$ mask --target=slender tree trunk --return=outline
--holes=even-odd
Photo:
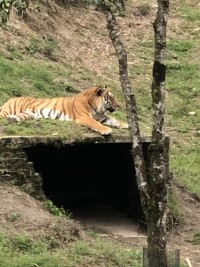
[[[154,23],[155,41],[155,52],[153,72],[152,92],[153,108],[153,118],[152,141],[149,149],[150,151],[150,170],[146,169],[141,143],[140,130],[139,132],[138,120],[135,95],[132,92],[128,76],[127,57],[125,49],[119,37],[119,31],[116,22],[115,14],[109,11],[104,12],[107,22],[107,26],[109,34],[117,55],[119,66],[119,73],[121,85],[125,99],[127,116],[130,129],[130,133],[132,140],[132,150],[138,186],[140,191],[141,201],[146,219],[148,232],[148,252],[149,266],[152,267],[167,266],[166,249],[166,211],[168,190],[168,169],[166,166],[166,158],[164,128],[164,102],[165,88],[164,84],[165,80],[165,67],[164,62],[166,46],[166,29],[169,5],[169,0],[158,0],[158,12]],[[157,256],[155,253],[157,250]],[[149,172],[147,177],[148,170]]]
[[[166,47],[166,31],[169,7],[169,0],[158,0],[158,9],[156,18],[153,25],[154,29],[155,45],[152,90],[153,116],[152,141],[149,149],[150,151],[150,170],[151,182],[149,187],[150,191],[151,199],[149,207],[149,212],[147,217],[148,231],[148,242],[149,266],[155,266],[155,259],[156,255],[152,255],[153,251],[157,250],[159,254],[159,266],[163,267],[167,266],[166,249],[166,213],[168,193],[168,168],[165,161],[166,147],[164,143],[165,133],[164,125],[165,103],[165,74],[166,68],[164,64]]]
[[[124,96],[126,105],[127,120],[128,120],[131,139],[132,141],[132,148],[133,162],[135,166],[136,175],[137,179],[137,183],[140,191],[141,201],[144,210],[144,214],[146,212],[149,196],[147,184],[147,174],[144,159],[141,140],[140,132],[138,122],[136,102],[135,96],[132,91],[128,76],[127,57],[126,51],[123,44],[120,39],[119,34],[119,30],[117,26],[116,21],[115,14],[106,10],[104,13],[106,18],[107,24],[107,28],[109,32],[109,35],[115,49],[118,60],[119,66],[119,73],[120,81]]]

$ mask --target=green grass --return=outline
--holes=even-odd
[[[180,204],[179,204],[178,200],[175,195],[173,191],[174,190],[172,190],[169,195],[169,199],[168,206],[170,213],[170,214],[173,218],[174,219],[176,220],[174,221],[181,222],[183,219],[183,215]],[[172,224],[171,226],[171,221],[169,227],[170,228],[174,226]]]
[[[29,42],[28,43],[25,47],[27,53],[34,56],[35,54],[40,53],[42,54],[51,60],[57,60],[56,56],[56,52],[60,49],[58,43],[58,41],[53,36],[49,35],[47,36],[41,40],[34,37],[30,38]]]
[[[200,245],[200,231],[199,231],[195,233],[193,239],[192,243],[195,245]]]
[[[193,43],[191,41],[185,40],[170,40],[167,44],[167,49],[170,51],[178,53],[185,53],[191,51],[191,50],[193,47]]]
[[[190,191],[200,196],[200,185],[199,181],[200,173],[199,165],[200,159],[199,141],[200,135],[200,114],[199,110],[200,80],[199,30],[200,24],[200,13],[197,7],[190,5],[185,1],[179,0],[171,4],[171,15],[170,20],[180,20],[180,24],[173,23],[168,34],[167,48],[166,113],[166,134],[170,135],[171,140],[170,159],[170,168],[177,180]],[[97,75],[95,71],[89,69],[85,63],[85,58],[77,54],[76,63],[72,65],[65,57],[61,62],[62,54],[59,41],[56,37],[47,34],[44,39],[39,33],[36,37],[30,36],[23,51],[12,43],[5,45],[5,51],[0,51],[0,105],[4,103],[8,98],[25,95],[40,97],[50,97],[71,95],[76,86],[82,90],[83,85],[100,84],[109,84],[120,101],[124,98],[118,83],[118,66],[111,61],[107,67],[101,69],[102,75]],[[0,267],[62,267],[103,266],[108,267],[125,266],[141,266],[141,253],[132,249],[128,250],[105,240],[99,239],[96,233],[90,231],[89,235],[92,241],[75,241],[63,249],[58,248],[58,240],[49,238],[44,239],[40,238],[36,240],[24,235],[10,237],[0,234]],[[153,52],[153,28],[150,36],[147,28],[132,35],[130,27],[130,37],[134,36],[133,42],[127,45],[130,78],[133,90],[137,98],[137,104],[142,135],[150,134],[152,125],[151,118],[151,88]],[[86,132],[86,128],[82,127],[71,122],[62,122],[54,120],[36,120],[10,124],[5,120],[1,120],[0,124],[3,129],[1,135],[48,136],[58,136],[70,139],[75,137],[80,139]],[[174,196],[170,195],[169,207],[175,217],[181,219],[182,215],[178,201]],[[145,16],[151,14],[151,7],[147,1],[143,1],[138,8],[141,14]],[[55,215],[61,216],[61,211],[48,203],[48,209]],[[125,119],[124,109],[114,113],[117,119]],[[193,244],[199,244],[199,231],[194,236]],[[20,220],[17,214],[11,214],[8,220]],[[87,47],[87,40],[80,38],[80,45]],[[101,55],[97,54],[96,54],[101,65]],[[101,28],[95,31],[102,32]],[[192,116],[190,112],[196,112]],[[94,23],[93,28],[97,28]]]
[[[52,246],[52,240],[39,238],[33,239],[25,235],[19,235],[11,237],[6,237],[2,232],[0,235],[0,267],[38,267],[38,266],[45,267],[62,267],[95,266],[109,266],[111,267],[122,266],[126,267],[131,266],[139,267],[141,264],[142,257],[141,253],[133,249],[127,250],[127,249],[116,245],[109,241],[105,242],[106,241],[96,237],[93,241],[76,241],[68,244],[68,246],[59,250]]]
[[[22,121],[18,123],[14,123],[10,124],[6,119],[2,120],[1,121],[1,125],[3,125],[4,129],[4,134],[6,135],[10,135],[31,136],[59,136],[65,138],[69,138],[74,136],[75,135],[77,137],[83,135],[86,128],[78,125],[72,122],[64,122],[57,120],[50,120],[46,119],[34,120]]]
[[[200,115],[199,111],[200,79],[200,69],[198,48],[199,36],[196,31],[199,26],[199,18],[200,14],[199,7],[195,6],[195,2],[178,1],[174,4],[176,9],[172,10],[174,16],[179,16],[179,21],[178,32],[183,34],[178,34],[169,39],[167,43],[167,73],[166,86],[167,90],[166,105],[166,130],[171,138],[170,163],[170,169],[173,171],[175,179],[188,190],[200,196],[200,189],[199,178],[200,174],[199,165],[200,160],[199,145],[199,128]],[[185,29],[188,29],[187,34]]]
[[[51,200],[46,200],[44,203],[45,208],[53,215],[56,216],[62,216],[62,217],[64,216],[68,218],[72,217],[71,216],[71,214],[67,212],[64,208],[60,207],[62,208],[59,208],[56,206],[55,205]]]
[[[11,97],[31,95],[32,96],[43,97],[52,96],[52,97],[65,95],[64,87],[68,85],[53,81],[57,76],[67,78],[71,73],[58,66],[60,65],[55,66],[50,63],[44,63],[34,59],[28,60],[23,60],[11,61],[7,59],[0,55],[0,87],[1,95],[0,104],[4,103],[7,99]]]
[[[199,173],[200,151],[199,147],[197,145],[193,145],[191,148],[186,146],[184,147],[176,148],[174,147],[171,152],[171,156],[170,165],[176,178],[177,177],[181,184],[187,188],[187,190],[192,192],[200,196],[200,192]]]
[[[192,99],[198,96],[200,92],[199,86],[198,85],[200,81],[200,76],[199,72],[200,68],[199,65],[191,63],[183,62],[179,63],[168,63],[167,66],[167,87],[169,91],[175,94],[180,98],[184,100],[184,99],[188,101],[192,102],[196,99]]]
[[[41,97],[46,97],[67,96],[74,95],[77,89],[83,89],[81,88],[76,88],[71,84],[65,81],[67,80],[76,78],[78,80],[90,79],[91,74],[89,70],[79,71],[74,73],[70,70],[70,66],[67,68],[62,65],[55,62],[54,63],[44,60],[37,60],[31,57],[24,59],[24,55],[22,58],[13,61],[6,58],[0,54],[0,77],[3,77],[0,80],[0,106],[8,99],[12,97],[26,96]],[[72,122],[63,122],[55,120],[47,120],[30,121],[22,121],[18,123],[8,123],[7,120],[1,120],[1,124],[4,128],[3,135],[40,136],[58,136],[68,138],[73,136],[80,137],[85,133],[86,128],[78,125]],[[121,109],[113,115],[119,119],[125,119],[126,115]],[[118,91],[116,94],[120,99],[122,97],[122,93]],[[52,39],[47,39],[50,45],[54,44]],[[12,54],[15,52],[14,48],[9,48]],[[91,84],[95,84],[92,81]]]
[[[199,31],[198,33],[200,11],[193,2],[179,1],[171,5],[170,15],[172,14],[171,20],[175,19],[179,22],[176,28],[171,27],[168,32],[167,49],[167,67],[166,86],[167,90],[166,103],[166,133],[170,135],[172,144],[171,151],[171,158],[170,167],[175,174],[175,177],[191,191],[199,194],[198,183],[199,172],[196,166],[200,156],[196,149],[198,149],[200,125],[199,127],[200,115],[199,110],[200,80]],[[66,60],[56,62],[43,57],[46,54],[55,57],[58,55],[62,59],[62,53],[60,47],[59,39],[52,35],[47,34],[44,38],[39,34],[34,36],[30,36],[26,44],[24,51],[17,48],[13,43],[5,45],[6,52],[2,50],[0,54],[0,104],[3,104],[8,98],[16,96],[27,95],[39,97],[49,97],[70,95],[74,92],[66,91],[66,88],[73,88],[78,85],[78,89],[83,89],[82,84],[109,84],[122,103],[123,95],[118,85],[118,66],[111,62],[105,73],[102,68],[103,75],[96,75],[95,71],[88,68],[84,62],[84,58],[77,54],[77,66]],[[127,45],[130,78],[134,92],[137,98],[137,104],[142,135],[150,134],[152,125],[151,119],[152,115],[151,106],[151,89],[153,50],[153,27],[150,36],[150,30],[145,33],[139,31],[134,38],[134,45]],[[73,136],[81,137],[85,132],[86,128],[71,123],[49,120],[28,121],[18,123],[8,124],[6,120],[1,120],[3,131],[1,135],[34,135],[38,136],[42,135],[51,136],[56,135],[70,138]],[[138,8],[145,12],[151,12],[151,6],[144,0]],[[187,167],[187,159],[184,154],[185,149],[189,155],[188,160],[195,158],[192,168]],[[116,118],[125,119],[124,109],[115,113]],[[90,37],[88,40],[80,38],[80,45],[86,46],[90,41]],[[131,32],[131,26],[126,30]],[[192,148],[188,153],[188,147]],[[35,56],[40,55],[39,59]],[[102,31],[105,37],[105,32]],[[101,57],[99,61],[101,64]]]
[[[200,18],[200,14],[199,7],[197,7],[195,8],[194,6],[184,5],[181,9],[183,15],[182,15],[184,19],[185,19],[192,22],[199,22]]]

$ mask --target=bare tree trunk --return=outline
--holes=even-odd
[[[150,152],[150,172],[151,180],[149,187],[151,198],[147,219],[148,229],[148,240],[149,266],[155,266],[155,259],[156,255],[152,255],[153,251],[158,251],[159,263],[157,261],[157,266],[161,266],[163,267],[167,266],[166,247],[167,242],[166,239],[166,212],[168,197],[168,178],[169,180],[168,168],[165,161],[165,146],[164,142],[165,134],[164,125],[165,103],[165,76],[166,68],[164,64],[166,45],[166,31],[169,6],[169,0],[158,0],[158,9],[155,21],[153,25],[154,29],[155,45],[152,90],[153,115],[152,141],[149,148]]]
[[[119,73],[120,81],[124,96],[126,105],[127,120],[128,120],[131,139],[132,141],[132,148],[133,162],[135,166],[137,181],[138,186],[140,191],[141,201],[144,210],[144,214],[147,211],[149,195],[148,191],[147,182],[147,174],[144,159],[143,153],[140,133],[139,129],[137,112],[136,101],[135,96],[132,91],[128,76],[127,57],[126,51],[123,44],[120,39],[119,34],[119,30],[117,26],[116,21],[115,14],[106,10],[104,13],[107,21],[107,26],[109,33],[109,35],[115,49],[118,60],[119,66]]]
[[[150,165],[150,170],[147,170],[145,164],[142,150],[140,133],[138,124],[138,120],[135,95],[132,92],[128,76],[127,57],[125,49],[119,37],[119,31],[116,22],[115,14],[107,10],[104,12],[107,22],[107,26],[109,34],[117,55],[119,66],[119,73],[122,90],[125,98],[127,117],[130,129],[130,133],[132,141],[132,150],[138,186],[140,191],[141,201],[146,219],[148,232],[148,248],[149,266],[152,267],[167,266],[166,249],[166,211],[168,190],[168,166],[166,169],[166,154],[164,140],[165,140],[164,131],[164,100],[165,88],[164,84],[165,78],[165,65],[163,64],[165,56],[166,44],[166,29],[169,4],[169,0],[158,0],[158,10],[156,19],[154,23],[155,41],[155,54],[153,72],[152,92],[153,108],[153,118],[152,141],[150,148],[150,156],[151,160]],[[158,259],[156,262],[156,257],[155,250],[158,251]]]
[[[148,245],[153,249],[166,249],[166,211],[168,191],[167,193],[168,185],[168,170],[166,170],[165,158],[165,146],[164,142],[165,134],[164,125],[165,103],[165,72],[166,68],[164,64],[166,45],[166,30],[169,6],[169,0],[158,0],[158,9],[156,18],[154,23],[155,43],[154,63],[153,70],[152,95],[153,109],[153,118],[152,141],[150,147],[151,161],[150,165],[151,185],[151,203],[152,215],[149,219]]]

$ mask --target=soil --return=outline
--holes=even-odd
[[[39,33],[41,39],[49,35],[55,36],[59,42],[60,52],[61,55],[57,55],[56,61],[68,64],[70,63],[74,71],[80,71],[82,66],[96,74],[96,76],[107,81],[111,79],[117,84],[118,82],[118,67],[116,63],[116,58],[114,50],[109,40],[103,15],[99,12],[92,8],[86,12],[80,11],[77,7],[70,6],[64,9],[56,3],[52,2],[46,6],[40,5],[37,7],[32,6],[24,21],[12,13],[9,25],[9,30],[3,28],[0,32],[0,48],[9,59],[13,60],[7,50],[7,46],[14,47],[24,52],[26,47],[29,43],[31,37],[39,38]],[[125,220],[119,214],[108,211],[107,215],[113,217],[112,221],[107,220],[107,216],[101,218],[101,225],[97,225],[97,217],[91,218],[79,218],[80,222],[82,221],[82,227],[78,222],[55,217],[46,211],[41,203],[21,191],[16,187],[5,184],[0,184],[0,227],[10,235],[15,234],[26,233],[32,236],[49,235],[54,235],[60,239],[62,244],[76,238],[85,238],[82,228],[93,228],[101,235],[108,238],[124,244],[127,246],[141,248],[146,244],[146,232],[131,221]],[[175,190],[183,212],[183,219],[178,226],[174,226],[169,233],[168,240],[168,247],[171,249],[180,249],[182,260],[189,258],[193,267],[200,267],[200,246],[192,244],[194,233],[200,230],[200,201],[194,196],[190,194],[182,188],[175,186]],[[136,14],[138,1],[131,1],[132,3],[127,10],[127,15],[124,19],[119,18],[119,22],[123,38],[129,55],[129,66],[140,63],[145,60],[133,54],[132,47],[138,39],[138,33],[140,33],[141,42],[145,43],[145,40],[149,38],[153,39],[152,23],[155,17],[156,5],[151,3],[151,11],[149,15],[145,17]],[[169,23],[169,37],[180,36],[187,35],[179,29],[180,22],[172,14]],[[66,80],[81,88],[91,85],[91,80],[81,80],[75,77]],[[45,55],[37,54],[34,56],[40,59]],[[143,78],[148,79],[149,73],[145,73]],[[60,232],[55,231],[58,228],[63,230]],[[41,9],[36,13],[36,8]],[[117,227],[120,220],[120,228]],[[3,129],[0,126],[0,133]],[[55,227],[60,224],[62,227]]]
[[[84,238],[84,234],[81,228],[80,224],[72,220],[67,220],[63,217],[56,217],[50,214],[44,207],[42,203],[29,196],[29,195],[23,192],[17,187],[6,184],[0,184],[0,229],[8,235],[14,235],[23,234],[28,235],[34,238],[44,236],[48,236],[55,237],[59,241],[61,246],[68,242],[77,238]]]
[[[189,192],[183,187],[177,185],[173,187],[179,201],[180,207],[183,213],[182,221],[180,221],[180,224],[170,231],[169,236],[169,247],[172,249],[180,249],[180,252],[183,259],[189,258],[190,261],[193,267],[197,267],[200,266],[200,245],[195,245],[192,243],[194,239],[194,234],[200,231],[200,204],[199,197]]]
[[[42,203],[36,200],[23,192],[17,187],[6,184],[0,184],[0,229],[7,233],[9,235],[14,235],[23,233],[33,237],[50,235],[55,237],[60,240],[60,246],[66,245],[70,240],[74,240],[78,238],[84,239],[86,236],[83,229],[92,229],[105,239],[112,239],[114,242],[125,245],[130,248],[134,247],[140,249],[147,244],[146,237],[146,230],[132,221],[126,218],[120,213],[114,210],[107,208],[107,213],[103,207],[99,207],[96,211],[96,214],[88,214],[84,212],[84,215],[80,213],[78,217],[79,222],[75,220],[66,220],[65,218],[52,216],[44,207]],[[181,207],[183,212],[183,220],[179,226],[175,226],[168,234],[168,249],[180,249],[181,254],[181,258],[184,262],[188,257],[193,267],[197,267],[200,266],[200,246],[194,245],[192,243],[194,233],[200,230],[200,202],[184,190],[179,188],[176,186],[176,193],[180,200]]]

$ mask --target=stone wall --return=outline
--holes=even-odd
[[[4,137],[0,138],[0,182],[8,182],[14,185],[19,186],[26,192],[37,199],[44,199],[45,197],[42,187],[42,179],[40,175],[34,171],[34,167],[32,162],[29,162],[26,154],[24,149],[28,147],[32,147],[36,145],[52,145],[58,147],[67,144],[74,145],[82,143],[117,143],[130,142],[129,137],[123,137],[115,139],[99,136],[90,136],[80,140],[68,140],[56,137]],[[148,166],[149,157],[148,146],[151,140],[149,137],[147,137],[142,139],[143,144],[144,148],[145,159]],[[168,153],[169,143],[169,139],[167,136],[165,139],[166,154],[165,157],[166,171],[168,176],[168,171],[169,157]]]
[[[29,144],[24,140],[12,138],[0,139],[0,182],[7,182],[14,185],[19,186],[26,192],[37,199],[44,199],[45,197],[42,188],[42,180],[39,174],[34,172],[33,163],[28,161],[27,157],[22,148]]]
[[[129,137],[118,137],[114,138],[110,136],[111,137],[105,137],[98,135],[92,135],[86,136],[88,135],[83,136],[81,140],[76,138],[70,139],[63,139],[59,137],[22,137],[18,136],[0,137],[0,182],[7,182],[14,185],[19,186],[26,192],[37,199],[44,199],[45,197],[42,188],[42,179],[39,174],[35,172],[32,162],[29,162],[26,154],[23,149],[29,147],[34,146],[40,144],[47,144],[52,145],[59,147],[65,144],[71,144],[93,142],[98,143],[98,142],[102,143],[111,142],[111,143],[119,141],[122,138],[123,142],[127,141]]]

